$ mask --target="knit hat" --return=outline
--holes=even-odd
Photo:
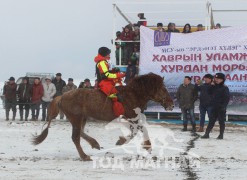
[[[15,78],[14,77],[10,77],[9,80],[10,81],[15,81]]]
[[[215,79],[216,78],[220,79],[225,80],[225,75],[222,73],[216,73],[215,75]]]
[[[104,57],[110,54],[111,52],[111,50],[106,47],[101,47],[100,49],[99,47],[98,54],[99,54]]]
[[[56,76],[62,76],[62,74],[61,73],[57,73]]]
[[[73,78],[69,78],[68,81],[73,81]]]
[[[213,79],[213,75],[209,74],[207,74],[203,77],[206,78],[208,78],[212,80]]]

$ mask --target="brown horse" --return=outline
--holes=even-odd
[[[39,136],[35,136],[33,139],[33,144],[36,145],[41,143],[47,137],[48,133],[48,129],[50,126],[51,120],[57,116],[59,112],[59,107],[61,111],[62,110],[72,124],[72,139],[75,145],[82,160],[90,160],[90,157],[85,154],[80,144],[80,137],[86,140],[93,148],[100,149],[100,146],[96,140],[85,133],[84,130],[87,118],[91,117],[92,118],[100,120],[111,121],[116,118],[114,115],[112,108],[112,101],[103,94],[100,90],[80,89],[76,89],[56,98],[52,101],[50,106],[48,110],[48,125]],[[153,73],[148,73],[150,74],[140,76],[133,79],[127,86],[123,86],[117,87],[118,90],[123,99],[123,104],[125,111],[124,115],[127,119],[137,117],[133,109],[137,107],[141,108],[142,112],[146,108],[148,100],[151,100],[159,103],[167,110],[172,110],[174,106],[173,101],[163,83],[163,78]],[[146,145],[150,144],[150,142],[146,142]]]

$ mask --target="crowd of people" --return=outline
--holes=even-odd
[[[137,23],[133,24],[129,24],[124,27],[122,31],[117,31],[116,34],[115,44],[116,48],[115,54],[116,60],[116,65],[127,65],[126,78],[126,83],[128,83],[129,79],[133,78],[134,77],[138,74],[138,69],[140,54],[140,26],[147,26],[147,21],[145,17],[144,18],[144,13],[139,13],[138,16],[139,20]],[[168,23],[167,27],[164,27],[163,23],[159,22],[156,27],[155,30],[161,31],[165,32],[180,33],[180,30],[176,28],[176,24],[172,22]],[[192,33],[192,29],[191,25],[188,23],[184,25],[184,26],[181,33],[187,34],[188,33]],[[203,25],[202,24],[198,24],[196,30],[197,31],[203,31],[204,29]],[[217,29],[221,29],[221,24],[218,23],[212,28]]]
[[[69,78],[67,84],[62,78],[62,74],[58,72],[53,80],[50,76],[45,77],[45,81],[43,84],[38,76],[34,78],[34,83],[30,85],[29,77],[24,77],[21,84],[17,85],[14,77],[10,77],[8,82],[4,85],[3,92],[5,104],[6,118],[7,122],[10,118],[10,109],[13,113],[12,120],[15,120],[17,111],[17,107],[19,107],[20,120],[23,121],[23,120],[28,121],[29,115],[31,110],[31,121],[37,121],[39,117],[40,111],[40,106],[42,109],[42,116],[41,120],[43,121],[47,120],[47,110],[51,101],[55,98],[71,90],[77,89],[77,86],[73,82],[73,78]],[[97,81],[95,82],[95,86],[92,86],[90,81],[88,78],[81,82],[78,88],[87,88],[91,89],[98,88]],[[64,114],[60,111],[60,119],[64,119]]]

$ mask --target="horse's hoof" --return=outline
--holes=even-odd
[[[152,150],[151,143],[148,139],[147,141],[144,141],[142,145],[143,147],[143,149],[147,150],[149,152],[153,151]]]
[[[99,144],[96,144],[92,146],[92,149],[96,149],[100,150],[101,149]]]
[[[120,136],[118,142],[117,140],[116,145],[123,145],[126,141],[126,139],[122,136]]]
[[[91,156],[87,156],[87,155],[83,157],[82,160],[85,161],[91,161],[93,160],[89,157]]]

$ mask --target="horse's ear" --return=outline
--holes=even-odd
[[[165,79],[164,76],[162,77],[164,82]]]

